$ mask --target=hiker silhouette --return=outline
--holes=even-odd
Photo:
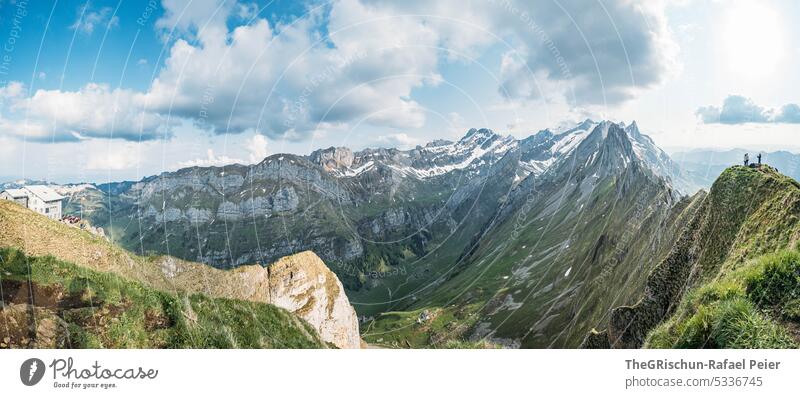
[[[744,166],[748,166],[749,162],[749,155],[750,154],[746,153],[744,155]]]

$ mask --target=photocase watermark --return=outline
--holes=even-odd
[[[84,390],[93,389],[111,389],[119,387],[119,381],[148,380],[155,380],[159,374],[159,369],[145,368],[140,366],[127,368],[107,367],[96,360],[87,367],[78,366],[72,357],[55,359],[47,366],[43,360],[36,358],[31,358],[23,362],[20,367],[20,381],[27,386],[35,386],[45,378],[46,372],[51,374],[52,380],[52,387],[58,389],[80,389]]]
[[[159,7],[159,2],[156,0],[149,0],[146,5],[140,16],[135,20],[138,25],[143,27],[154,13]]]
[[[198,119],[197,124],[202,125],[208,125],[208,115],[209,107],[213,104],[215,100],[214,93],[215,86],[209,82],[204,89],[201,95],[200,102],[200,109],[198,113]]]
[[[509,0],[485,0],[489,3],[500,7],[509,13],[515,15],[524,26],[536,35],[554,59],[564,80],[571,80],[573,76],[567,63],[557,46],[548,33],[535,21],[534,17],[528,11],[519,9],[518,6]]]
[[[512,232],[510,233],[511,241],[516,241],[522,230],[527,224],[527,219],[533,205],[538,200],[538,192],[535,186],[533,186],[526,196],[526,200],[521,207],[515,218]]]
[[[33,386],[40,382],[44,375],[45,371],[45,365],[43,361],[37,358],[32,358],[23,362],[20,368],[20,379],[23,384],[27,386]]]
[[[14,5],[14,13],[9,17],[11,27],[2,48],[2,57],[0,57],[0,76],[5,76],[9,74],[13,58],[13,53],[20,38],[22,33],[22,25],[23,21],[27,15],[27,0],[18,0]],[[4,78],[0,78],[0,86],[4,86],[8,83]]]
[[[643,223],[643,218],[646,207],[646,203],[649,199],[651,189],[648,189],[646,193],[640,194],[635,204],[634,214],[629,218],[619,243],[615,245],[612,258],[603,268],[600,274],[592,283],[593,286],[602,285],[607,278],[611,275],[625,253],[625,249],[629,247],[629,243],[634,239],[635,234],[640,233],[640,229]]]
[[[288,113],[284,121],[284,126],[288,129],[293,129],[297,124],[298,119],[305,113],[309,99],[321,84],[332,80],[336,72],[343,69],[359,60],[366,58],[367,54],[365,51],[360,51],[350,56],[343,57],[338,54],[334,56],[334,61],[320,72],[309,78],[307,83],[300,94],[294,101],[290,101],[288,107]]]

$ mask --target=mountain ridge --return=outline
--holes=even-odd
[[[645,344],[648,333],[666,320],[670,319],[679,306],[688,306],[684,302],[692,297],[691,292],[711,282],[735,273],[738,268],[746,268],[747,262],[765,255],[794,247],[800,239],[800,183],[780,174],[772,167],[764,165],[756,167],[733,166],[727,169],[714,184],[709,193],[702,198],[699,211],[687,225],[668,256],[650,273],[642,298],[633,305],[619,307],[613,310],[606,330],[589,334],[582,345],[590,347],[638,348]],[[793,294],[791,290],[784,294]]]

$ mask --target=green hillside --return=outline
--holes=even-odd
[[[702,285],[688,293],[676,311],[675,315],[651,332],[645,343],[646,348],[800,348],[800,252],[787,250],[761,257],[715,281]]]
[[[668,255],[649,275],[643,296],[635,305],[616,308],[612,313],[607,331],[594,332],[583,345],[593,347],[607,346],[633,348],[645,345],[655,347],[780,347],[797,346],[796,321],[792,314],[796,311],[800,266],[797,253],[792,251],[800,238],[800,184],[768,166],[753,168],[737,166],[728,169],[717,179],[697,214],[687,225]]]
[[[0,314],[0,347],[5,348],[324,348],[324,344],[310,325],[287,311],[268,304],[209,297],[200,294],[170,293],[159,291],[111,273],[98,272],[49,257],[28,257],[17,249],[0,249],[0,266],[2,290],[2,308]]]

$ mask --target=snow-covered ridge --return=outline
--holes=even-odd
[[[56,192],[64,196],[72,195],[86,190],[93,189],[97,189],[95,185],[87,183],[83,183],[81,184],[55,185],[51,186]]]
[[[450,156],[458,156],[464,159],[459,162],[440,166],[435,166],[430,168],[420,169],[409,167],[407,171],[415,173],[421,178],[436,176],[441,175],[456,170],[465,169],[481,158],[488,154],[495,154],[502,155],[509,151],[515,144],[513,138],[508,137],[496,139],[489,144],[488,149],[481,145],[467,145],[460,141],[458,143],[442,147],[436,147],[436,153],[445,153]],[[490,137],[486,140],[493,138],[494,137]]]
[[[596,122],[588,120],[568,126],[543,130],[520,141],[510,136],[502,136],[488,129],[470,129],[465,136],[456,142],[437,140],[410,150],[384,149],[369,149],[354,153],[352,164],[328,170],[336,177],[345,178],[357,177],[382,166],[408,177],[420,179],[427,179],[460,170],[474,170],[496,162],[511,150],[519,150],[520,158],[520,169],[517,174],[518,181],[530,175],[541,175],[553,167],[560,159],[564,159],[599,127],[602,139],[606,139],[609,127],[613,124],[623,128],[630,142],[636,158],[648,165],[660,174],[669,172],[673,166],[668,156],[647,136],[640,132],[635,121],[628,125],[606,121]],[[629,165],[629,159],[623,163]]]

